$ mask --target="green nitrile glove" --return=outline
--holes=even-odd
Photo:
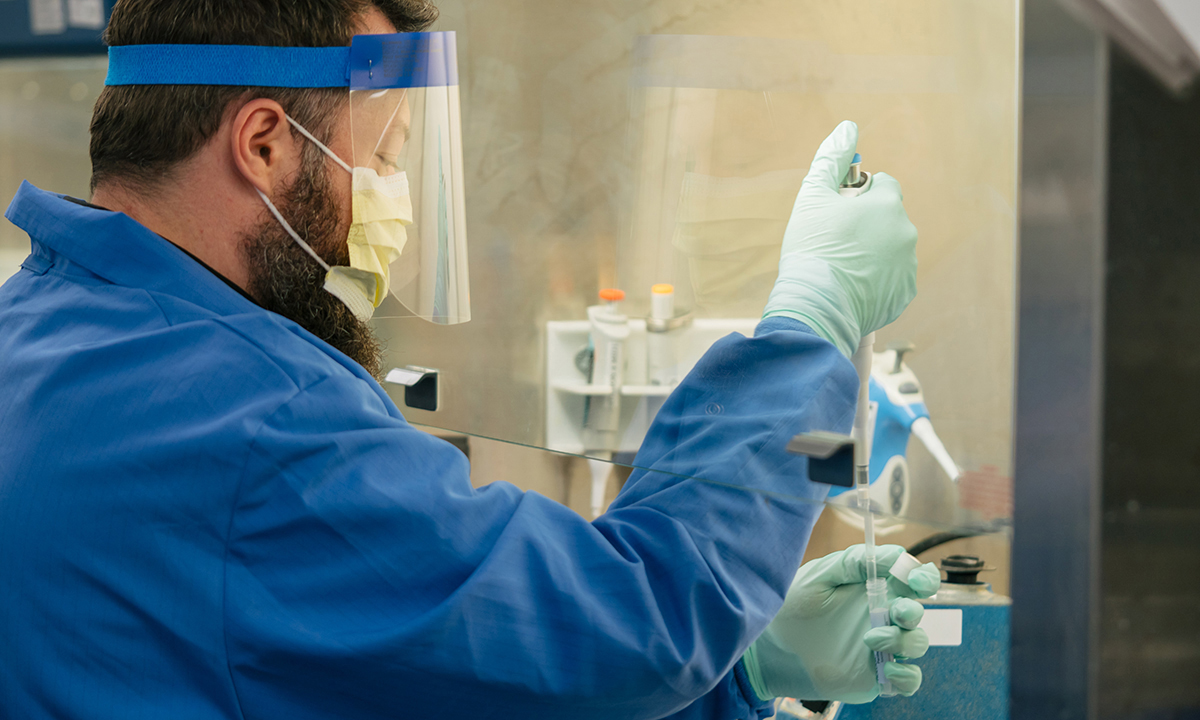
[[[842,197],[838,191],[857,148],[858,130],[854,122],[843,121],[820,146],[800,190],[783,239],[779,275],[762,317],[789,316],[804,322],[849,358],[864,336],[894,321],[916,295],[916,230],[904,210],[899,182],[884,173],[874,173],[867,191],[856,197]]]
[[[780,612],[742,657],[752,689],[763,699],[782,696],[813,700],[837,700],[850,703],[868,703],[880,694],[873,651],[892,652],[898,660],[923,657],[928,647],[928,636],[917,627],[923,615],[923,605],[910,598],[929,597],[938,591],[941,575],[933,564],[925,564],[911,571],[907,586],[887,572],[904,551],[899,545],[878,546],[875,560],[878,577],[887,577],[892,626],[870,629],[866,587],[865,546],[857,545],[803,565],[795,577]],[[911,696],[921,685],[921,672],[918,666],[894,662],[885,665],[885,674],[898,694]]]

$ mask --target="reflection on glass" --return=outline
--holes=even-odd
[[[780,243],[798,189],[819,141],[843,118],[858,121],[865,169],[895,175],[904,186],[906,207],[920,232],[918,298],[900,320],[879,333],[872,394],[880,415],[872,503],[899,528],[908,519],[989,527],[1007,517],[1011,417],[1017,30],[1016,4],[984,2],[840,5],[769,2],[747,8],[730,3],[704,12],[680,2],[659,0],[644,15],[615,13],[606,33],[585,32],[550,12],[539,17],[536,42],[502,41],[477,29],[513,24],[502,12],[472,7],[471,24],[459,3],[443,3],[441,28],[458,30],[464,93],[467,207],[472,236],[474,320],[463,327],[431,328],[400,319],[378,323],[389,341],[392,364],[437,367],[444,378],[442,409],[435,413],[405,410],[410,419],[447,430],[631,464],[646,431],[674,386],[714,342],[732,332],[752,333],[775,277]],[[587,2],[570,14],[616,12]],[[665,28],[650,17],[674,17]]]
[[[408,100],[408,88],[365,91],[351,91],[350,103],[354,165],[373,169],[381,176],[389,176],[403,170],[404,164],[401,154],[411,134],[411,104]]]

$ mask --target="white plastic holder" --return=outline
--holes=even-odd
[[[561,452],[582,454],[600,449],[586,446],[583,424],[585,399],[590,396],[612,396],[613,388],[608,385],[591,383],[575,364],[577,354],[587,347],[591,326],[588,320],[548,322],[546,328],[546,448]],[[629,335],[625,340],[623,383],[619,390],[619,397],[630,399],[620,403],[619,433],[612,452],[637,452],[659,407],[678,384],[652,385],[648,373],[646,320],[629,319]],[[698,319],[668,334],[677,365],[675,376],[682,379],[710,347],[720,339],[735,332],[751,337],[760,320],[756,318],[741,319]]]

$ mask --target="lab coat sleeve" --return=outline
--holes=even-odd
[[[549,718],[656,718],[679,712],[688,717],[732,719],[752,703],[738,687],[733,665],[778,609],[824,499],[824,490],[805,479],[806,461],[785,453],[787,438],[806,429],[848,430],[856,387],[852,368],[834,347],[793,321],[764,323],[756,337],[730,336],[713,347],[664,405],[642,449],[636,470],[609,512],[591,524],[554,501],[500,481],[473,490],[465,457],[451,446],[409,426],[353,378],[329,378],[300,389],[257,429],[229,530],[225,601],[227,663],[246,718],[475,716]]]

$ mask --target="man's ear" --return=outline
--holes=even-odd
[[[274,188],[298,167],[294,138],[284,110],[276,101],[264,98],[259,98],[244,104],[234,117],[230,135],[231,149],[235,165],[240,173],[250,184],[269,196]]]

